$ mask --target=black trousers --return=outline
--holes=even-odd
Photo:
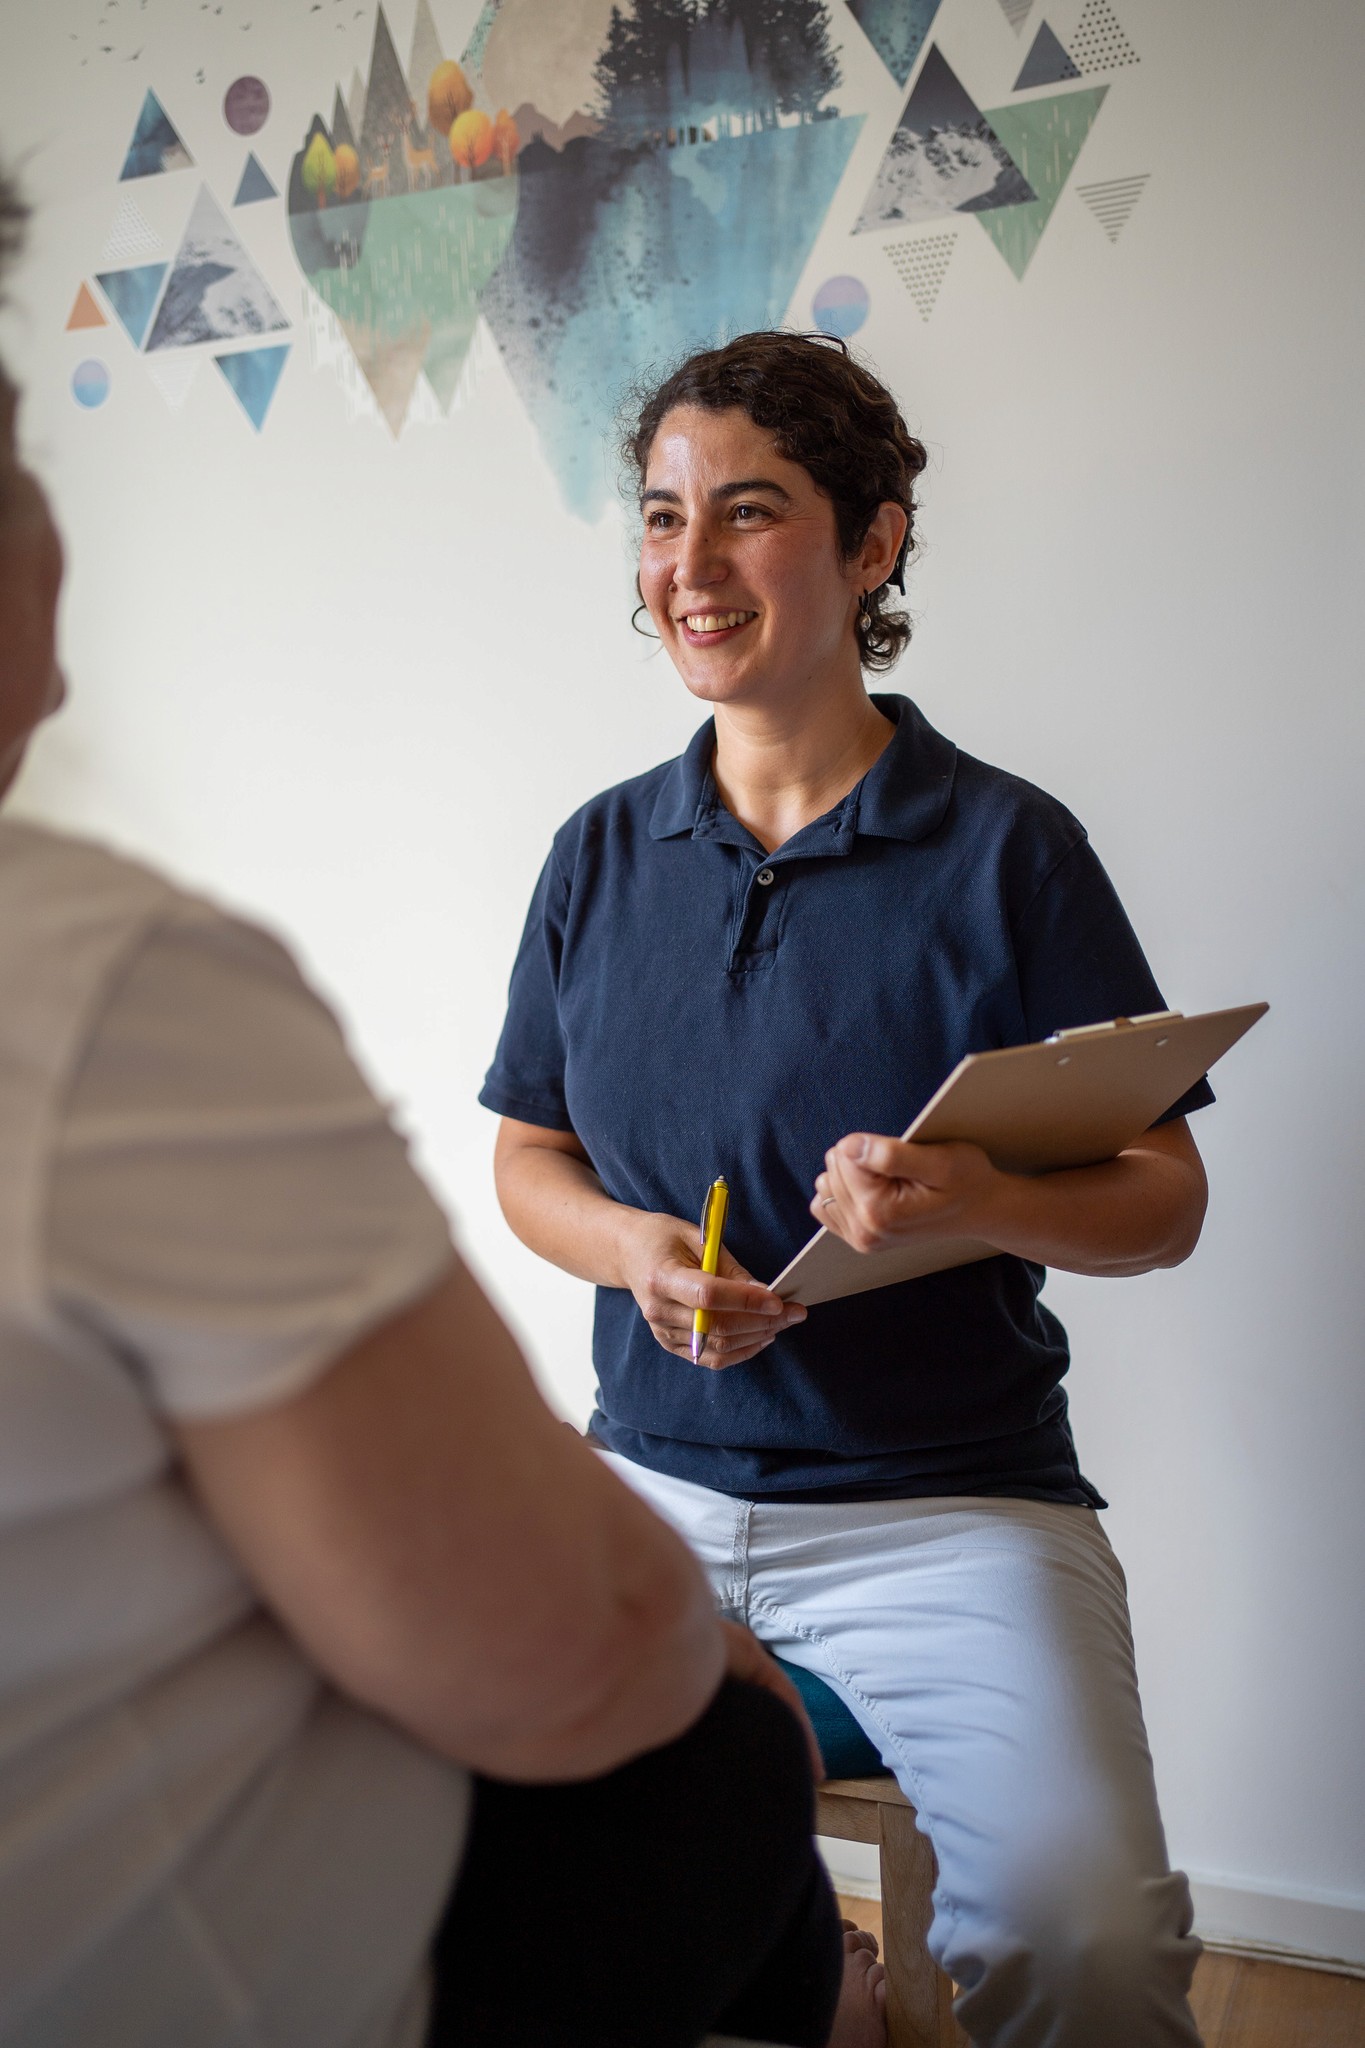
[[[843,1955],[835,1902],[813,1844],[813,1787],[802,1734],[783,1703],[756,1687],[728,1680],[702,1718],[679,1739],[593,1781],[545,1787],[479,1779],[465,1859],[433,1947],[436,1988],[428,2048],[693,2048],[710,2031],[801,2048],[824,2048],[841,1984]]]

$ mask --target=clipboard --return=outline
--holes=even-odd
[[[1066,1030],[1040,1042],[970,1055],[962,1060],[902,1135],[906,1141],[976,1143],[1005,1172],[1033,1174],[1106,1162],[1143,1133],[1264,1015],[1269,1005],[1263,1002],[1189,1017],[1172,1011]],[[998,1255],[996,1247],[960,1237],[928,1240],[862,1254],[822,1227],[770,1285],[774,1294],[809,1306]]]

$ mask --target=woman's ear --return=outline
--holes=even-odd
[[[893,575],[908,526],[908,516],[904,508],[894,501],[883,501],[874,515],[858,557],[858,586],[874,592]]]

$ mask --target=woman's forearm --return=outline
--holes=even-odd
[[[1189,1256],[1198,1240],[1206,1203],[1206,1183],[1196,1154],[1192,1160],[1161,1149],[1140,1146],[1105,1164],[1031,1177],[1000,1175],[986,1216],[988,1241],[1003,1250],[1058,1269],[1090,1275],[1119,1277],[1174,1266]]]
[[[1199,1237],[1207,1199],[1207,1184],[1196,1146],[1182,1119],[1150,1131],[1109,1163],[1029,1177],[998,1171],[979,1147],[965,1143],[916,1144],[874,1134],[851,1134],[830,1150],[816,1184],[815,1215],[859,1251],[868,1252],[918,1240],[973,1239],[1038,1263],[1089,1275],[1124,1276],[1177,1264],[1191,1253]]]
[[[510,1141],[500,1136],[495,1164],[497,1192],[507,1222],[524,1244],[551,1263],[584,1280],[607,1287],[626,1287],[624,1244],[631,1223],[644,1214],[609,1198],[589,1161],[573,1152],[543,1143]]]

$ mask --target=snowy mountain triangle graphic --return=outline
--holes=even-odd
[[[1038,196],[987,118],[963,88],[938,48],[933,44],[853,230],[860,233],[888,224],[921,220],[953,212],[980,212],[1030,203]]]
[[[288,329],[290,323],[205,185],[201,189],[178,251],[146,346],[149,351]]]

